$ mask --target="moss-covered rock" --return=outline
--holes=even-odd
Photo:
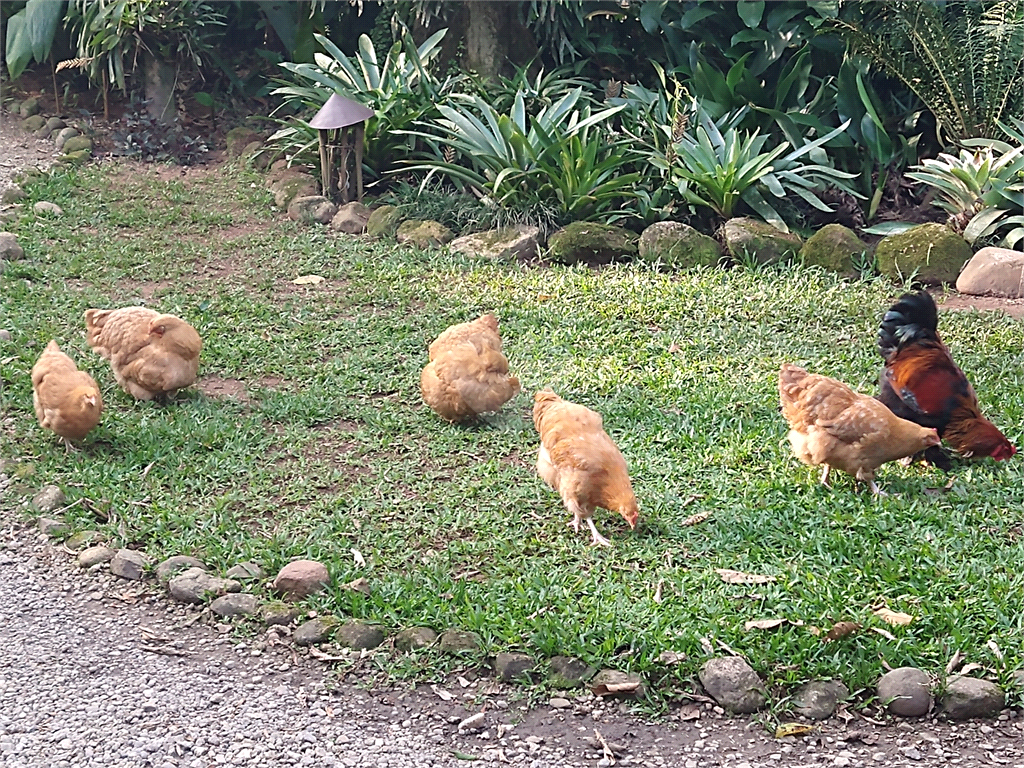
[[[87,149],[82,149],[75,151],[66,153],[60,157],[57,163],[63,166],[74,166],[83,164],[91,159],[91,150]]]
[[[818,266],[838,273],[850,275],[855,272],[854,261],[870,248],[852,230],[838,223],[832,223],[821,228],[805,242],[799,253],[802,263],[808,266]]]
[[[62,147],[62,151],[66,154],[83,150],[88,150],[91,152],[93,145],[92,140],[85,136],[74,136],[65,140]]]
[[[962,237],[941,223],[925,223],[905,232],[887,236],[877,245],[876,252],[879,269],[884,275],[901,281],[916,273],[916,279],[925,284],[955,283],[962,268],[972,257],[972,250]]]
[[[636,257],[638,250],[636,234],[620,227],[590,222],[574,222],[554,233],[549,239],[549,249],[552,260],[567,264],[584,263],[603,264],[618,260],[627,260]]]
[[[271,188],[274,195],[275,205],[286,210],[293,199],[300,197],[319,195],[318,185],[313,177],[302,173],[291,173],[278,180]]]
[[[243,149],[252,143],[261,140],[260,134],[250,128],[243,126],[239,126],[230,130],[226,136],[226,146],[229,157],[238,157],[242,153]]]
[[[410,219],[402,222],[398,227],[396,233],[396,239],[398,243],[407,244],[422,249],[441,246],[451,242],[454,236],[452,232],[441,223],[431,220],[414,220]]]
[[[22,127],[29,132],[34,132],[39,130],[45,126],[46,118],[38,114],[28,117],[22,121]]]
[[[296,197],[288,204],[287,213],[292,220],[308,223],[328,224],[337,211],[337,206],[325,197],[318,195]]]
[[[401,220],[401,213],[397,207],[388,205],[374,209],[367,220],[366,231],[367,235],[374,238],[394,236]]]
[[[684,223],[667,221],[653,224],[644,230],[638,241],[638,254],[641,259],[648,262],[658,261],[667,266],[679,269],[686,269],[698,266],[716,266],[722,257],[722,250],[718,242]]]
[[[28,118],[37,115],[40,111],[41,107],[38,101],[35,97],[31,97],[20,103],[18,111],[22,118]]]
[[[519,225],[465,235],[455,239],[450,244],[451,250],[475,257],[500,260],[517,259],[531,260],[536,257],[542,234],[537,226]]]
[[[742,217],[728,220],[724,226],[724,237],[728,253],[735,259],[753,258],[758,264],[766,264],[779,261],[790,255],[795,255],[801,250],[802,240],[797,234],[785,233],[766,223],[755,219]]]

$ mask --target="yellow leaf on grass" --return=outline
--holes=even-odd
[[[688,527],[696,525],[704,521],[710,517],[711,513],[710,511],[702,511],[690,516],[684,520],[681,524],[684,527]]]
[[[880,607],[872,612],[877,616],[887,623],[894,626],[908,626],[913,620],[913,616],[905,613],[896,612],[884,607]]]
[[[324,278],[320,276],[311,274],[301,276],[291,281],[293,284],[300,285],[315,285],[324,281]]]
[[[752,629],[766,630],[776,628],[787,621],[784,619],[763,619],[759,620],[753,620],[745,622],[744,629],[748,631]]]
[[[759,584],[775,582],[775,577],[770,576],[746,573],[729,569],[720,569],[715,569],[715,571],[725,583],[734,584]]]
[[[783,723],[778,726],[775,733],[775,738],[780,739],[786,737],[803,735],[811,732],[815,729],[813,726],[797,723]]]

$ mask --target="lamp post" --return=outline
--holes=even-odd
[[[356,200],[361,202],[363,194],[362,173],[362,161],[366,119],[374,115],[373,111],[363,105],[334,93],[308,124],[318,130],[323,195],[333,199],[337,189],[334,171],[334,149],[340,149],[340,171],[339,178],[343,203],[349,201],[348,160],[354,146],[356,189]],[[334,134],[331,142],[331,130]]]

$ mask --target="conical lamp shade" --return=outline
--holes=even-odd
[[[335,93],[331,95],[326,103],[308,124],[313,128],[330,130],[345,127],[359,123],[374,115],[373,111],[359,103],[343,97]]]

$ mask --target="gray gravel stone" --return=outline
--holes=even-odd
[[[39,201],[33,205],[33,210],[37,215],[58,216],[63,216],[63,209],[56,204],[49,201]]]
[[[318,644],[325,641],[337,624],[336,620],[329,617],[315,618],[305,622],[296,628],[292,636],[295,644],[299,646],[308,646]]]
[[[202,570],[207,570],[205,564],[195,557],[184,555],[176,555],[168,558],[157,565],[155,573],[157,578],[161,583],[165,583],[178,574],[190,568],[198,568]]]
[[[69,534],[69,528],[63,520],[43,516],[37,519],[37,526],[40,531],[48,537],[60,539]]]
[[[211,597],[215,598],[227,593],[240,591],[241,585],[237,581],[219,578],[209,574],[201,568],[193,567],[170,579],[168,586],[170,594],[178,601],[189,603],[201,603]]]
[[[147,560],[143,554],[134,550],[120,549],[115,555],[110,562],[111,573],[122,578],[133,580],[141,580],[144,576]]]
[[[11,333],[5,329],[0,329],[0,341],[8,342],[11,341],[12,337]]]
[[[598,672],[595,668],[576,658],[564,656],[554,656],[549,661],[549,671],[548,682],[555,688],[571,688],[580,686],[592,678]]]
[[[523,653],[498,653],[495,658],[495,674],[498,679],[507,682],[515,681],[525,676],[529,677],[530,673],[536,668],[537,662],[531,655]]]
[[[877,687],[877,696],[892,714],[907,717],[917,717],[926,715],[931,707],[930,679],[927,673],[919,669],[911,667],[899,667],[888,672],[880,678]]]
[[[482,646],[481,638],[475,632],[451,629],[442,633],[439,639],[439,646],[440,650],[448,653],[456,653],[479,650]]]
[[[211,612],[222,617],[228,617],[240,615],[249,615],[256,612],[258,601],[256,595],[240,593],[231,593],[217,598],[210,605]]]
[[[399,651],[407,652],[428,647],[434,644],[437,640],[437,633],[432,629],[428,627],[411,627],[403,630],[398,633],[395,638],[395,646]]]
[[[722,707],[728,711],[739,714],[748,714],[756,711],[765,705],[767,696],[760,678],[744,659],[734,656],[713,658],[705,663],[699,673],[700,682],[711,697]]]
[[[849,689],[840,681],[828,680],[826,681],[813,681],[803,685],[794,693],[792,701],[793,711],[797,714],[812,720],[824,720],[832,716],[840,702],[845,701],[849,696]]]
[[[1005,694],[999,686],[992,682],[977,678],[959,676],[949,681],[940,699],[941,712],[944,717],[950,720],[960,721],[975,718],[989,718],[998,715],[1004,708],[1006,701]]]
[[[272,601],[263,605],[260,611],[262,621],[269,626],[286,625],[297,619],[302,613],[301,609],[287,604],[281,601]]]
[[[262,569],[258,564],[251,562],[242,562],[231,567],[224,575],[228,578],[243,581],[261,579],[265,575]]]
[[[34,495],[32,503],[37,510],[44,513],[53,512],[66,506],[67,502],[66,497],[59,487],[52,485],[47,485],[42,488]]]
[[[338,626],[334,633],[334,641],[341,646],[357,650],[376,648],[384,642],[385,636],[383,631],[377,626],[360,622],[351,621]]]
[[[4,189],[0,196],[0,203],[6,205],[18,203],[28,198],[27,193],[19,186],[15,185]]]
[[[102,545],[98,545],[82,550],[78,555],[76,560],[79,566],[83,568],[88,568],[98,564],[108,562],[112,560],[116,553],[112,548]]]
[[[103,534],[97,531],[88,530],[76,533],[69,537],[64,543],[67,548],[76,551],[80,551],[91,545],[101,542],[104,538]]]
[[[25,255],[16,235],[8,232],[0,232],[0,260],[15,261],[23,259]]]

